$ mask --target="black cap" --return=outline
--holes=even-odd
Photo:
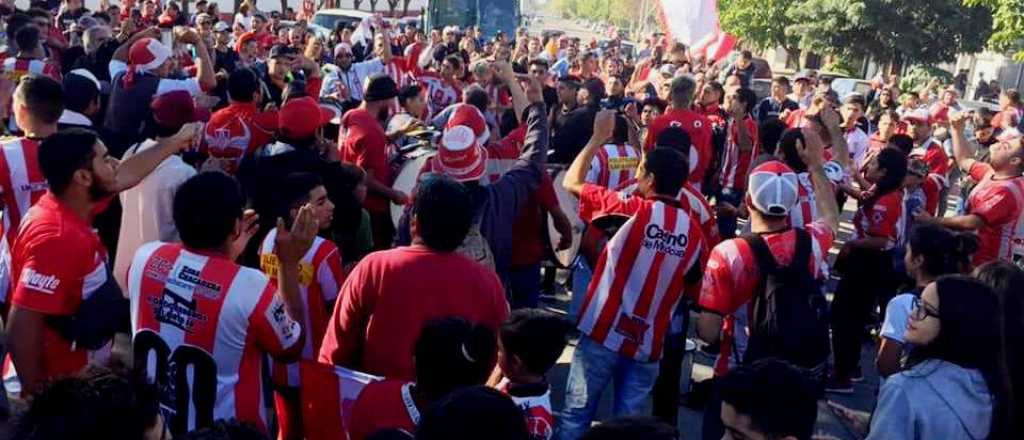
[[[275,58],[283,56],[294,56],[298,54],[297,50],[289,46],[282,44],[276,44],[270,49],[269,53],[268,58]]]
[[[395,98],[398,94],[397,84],[390,76],[383,74],[375,74],[368,77],[364,92],[364,101],[380,101]]]

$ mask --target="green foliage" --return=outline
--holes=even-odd
[[[773,48],[777,46],[794,47],[796,41],[787,37],[786,28],[793,24],[787,14],[787,10],[791,7],[799,7],[805,0],[788,1],[784,0],[722,0],[718,2],[720,22],[724,30],[737,36],[743,41],[760,49]]]
[[[825,65],[822,70],[829,72],[832,72],[842,74],[848,77],[855,77],[859,76],[858,70],[842,58],[837,58]]]
[[[941,84],[946,85],[952,84],[953,80],[953,75],[946,71],[933,66],[916,65],[910,68],[902,77],[899,84],[900,90],[906,92],[919,90],[929,83],[933,78],[937,78]]]
[[[795,24],[787,30],[787,35],[798,38],[800,47],[822,53],[859,56],[870,55],[881,61],[902,61],[927,64],[951,60],[959,53],[967,53],[980,51],[991,33],[992,15],[987,7],[966,7],[958,0],[807,0],[799,7],[790,7],[786,14]]]
[[[991,50],[1012,55],[1017,62],[1024,62],[1024,0],[962,0],[966,6],[975,6],[986,7],[992,10],[992,34],[988,41],[988,46]]]

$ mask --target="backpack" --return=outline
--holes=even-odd
[[[788,267],[779,267],[765,240],[757,235],[746,235],[742,237],[751,247],[762,276],[749,319],[749,342],[743,361],[748,364],[760,359],[771,357],[782,359],[800,367],[811,369],[822,366],[827,360],[830,353],[829,324],[827,314],[827,302],[820,289],[820,282],[807,270],[812,253],[810,233],[802,229],[796,229],[796,246],[793,260]]]

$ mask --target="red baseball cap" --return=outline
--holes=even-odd
[[[278,112],[278,131],[287,136],[294,139],[308,138],[314,136],[317,130],[327,124],[336,114],[320,106],[318,102],[309,96],[288,100]]]
[[[193,97],[186,91],[179,90],[166,93],[158,96],[152,101],[151,105],[154,121],[158,124],[165,127],[179,127],[192,122],[207,121],[210,117],[210,112],[206,109],[196,106]]]

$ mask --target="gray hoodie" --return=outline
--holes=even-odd
[[[980,371],[969,369],[941,360],[932,359],[921,363],[908,370],[892,376],[883,383],[877,406],[872,417],[868,440],[893,439],[934,439],[953,440],[964,439],[979,440],[988,438],[993,411],[994,400]]]

